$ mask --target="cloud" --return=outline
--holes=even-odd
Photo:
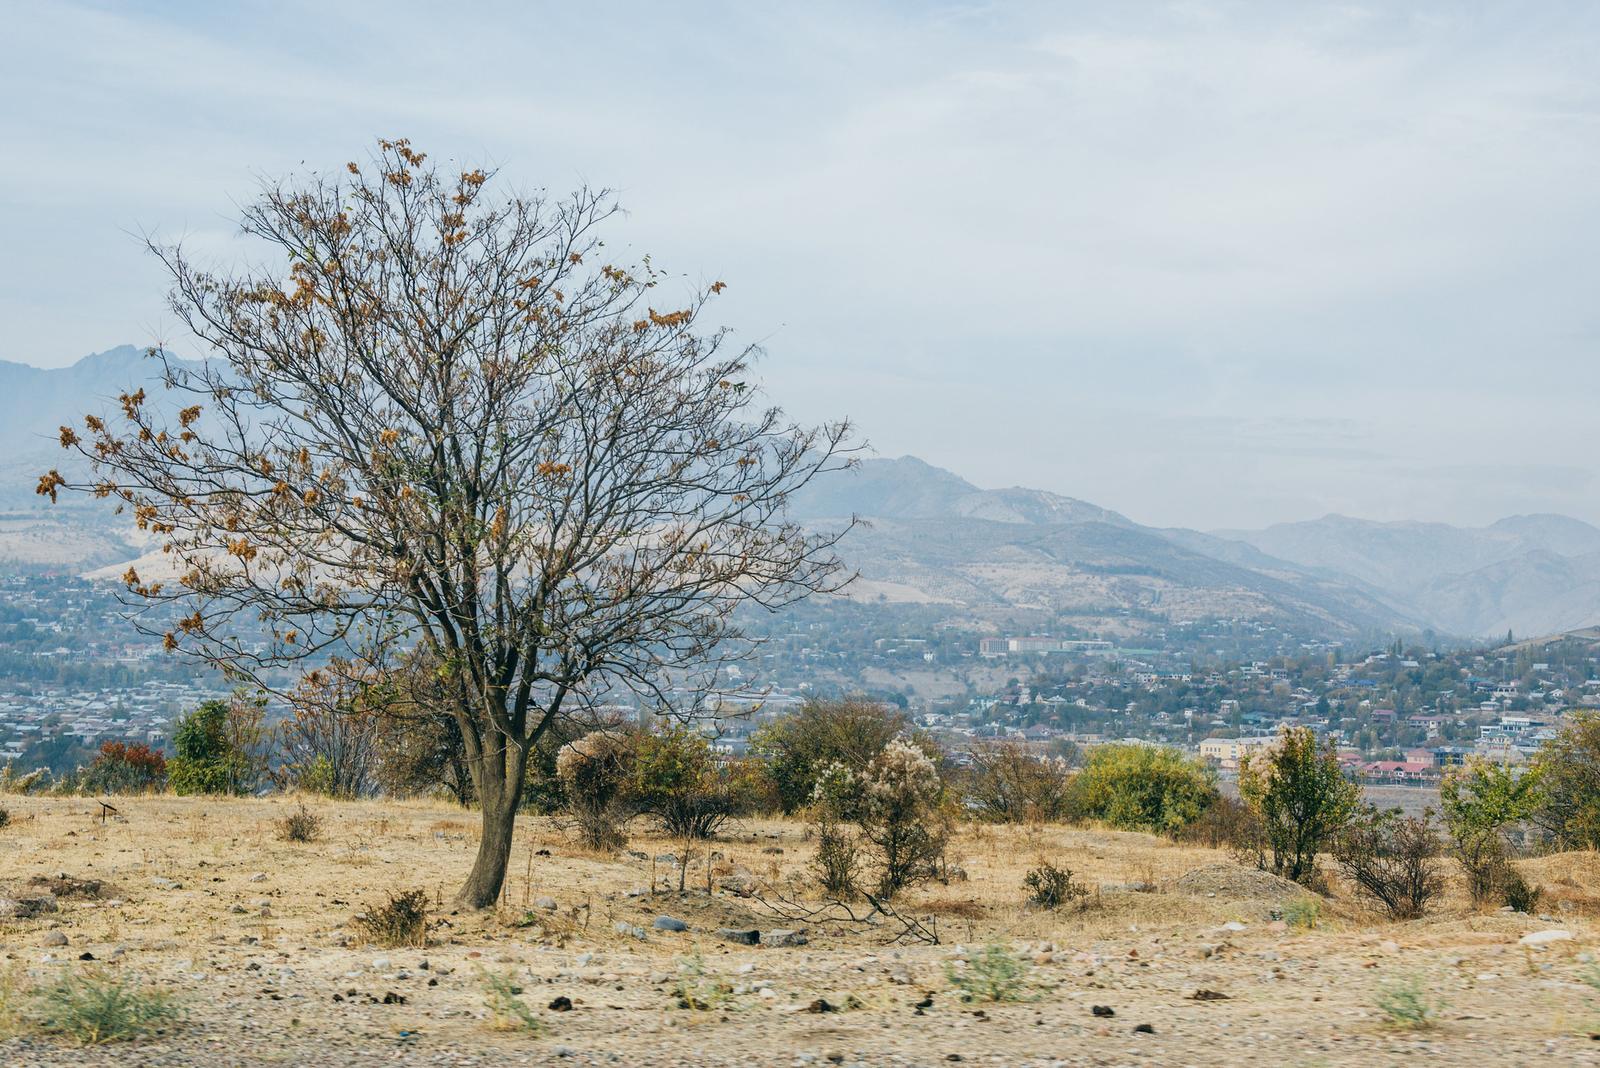
[[[1359,515],[1426,507],[1429,518],[1478,520],[1529,495],[1495,481],[1478,488],[1434,469],[1592,456],[1578,435],[1600,383],[1591,234],[1600,215],[1600,84],[1591,68],[1600,12],[1576,3],[1497,11],[1460,5],[954,4],[925,9],[854,5],[559,8],[501,3],[451,15],[432,4],[299,2],[261,7],[68,4],[19,6],[0,56],[0,92],[31,103],[0,115],[0,220],[13,247],[0,271],[7,358],[59,364],[160,327],[162,280],[128,231],[190,234],[227,256],[229,216],[259,175],[341,163],[377,134],[407,134],[437,154],[499,163],[518,184],[562,189],[584,180],[615,187],[632,213],[613,239],[681,271],[731,282],[723,309],[742,337],[767,343],[770,392],[808,419],[852,412],[885,452],[925,454],[986,485],[1026,479],[1155,521],[1223,525],[1291,518],[1329,503]],[[1600,509],[1559,484],[1539,491],[1594,520]]]

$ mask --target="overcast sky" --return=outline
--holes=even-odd
[[[769,349],[762,375],[773,398],[808,420],[848,413],[881,455],[915,454],[986,486],[1029,485],[1081,497],[1149,523],[1230,528],[1336,513],[1477,523],[1520,512],[1559,511],[1600,523],[1600,262],[1600,4],[1268,4],[670,4],[40,3],[0,0],[0,328],[0,358],[48,366],[168,331],[161,276],[130,234],[147,229],[229,257],[234,209],[261,175],[342,164],[380,135],[405,135],[434,156],[495,165],[519,185],[562,191],[582,182],[614,187],[630,213],[610,237],[694,278],[730,283],[717,311],[745,338]]]

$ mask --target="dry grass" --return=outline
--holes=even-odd
[[[676,1045],[679,1028],[728,1028],[725,1043],[804,1049],[817,1016],[773,1014],[819,996],[840,1005],[848,993],[870,1007],[839,1015],[865,1049],[880,1035],[931,1042],[942,1017],[910,1023],[913,1000],[941,982],[948,946],[896,950],[918,983],[880,987],[890,954],[878,932],[818,927],[803,951],[757,949],[745,954],[785,991],[774,1005],[740,994],[720,1013],[661,1013],[671,984],[652,985],[651,974],[678,975],[679,963],[700,947],[709,973],[738,983],[732,949],[709,936],[717,927],[787,927],[749,897],[704,893],[704,867],[689,869],[690,893],[629,894],[649,883],[654,855],[674,851],[671,841],[640,834],[628,844],[648,859],[579,851],[549,820],[521,822],[500,909],[454,915],[446,904],[471,866],[478,830],[473,815],[428,802],[308,802],[324,829],[315,843],[284,843],[277,832],[295,800],[128,798],[120,818],[101,825],[89,800],[8,797],[15,821],[0,839],[0,896],[61,873],[104,882],[99,895],[61,895],[60,913],[0,924],[0,944],[36,963],[44,934],[57,924],[71,936],[70,955],[127,944],[140,970],[178,983],[199,954],[238,970],[247,956],[268,968],[292,961],[299,982],[326,984],[303,1002],[283,1004],[283,1029],[342,1028],[341,1017],[324,1018],[333,992],[384,995],[383,980],[354,979],[380,954],[414,968],[422,955],[433,960],[440,987],[404,987],[414,1004],[388,1006],[370,1027],[420,1029],[436,1041],[477,1045],[530,1040],[492,1031],[479,970],[532,972],[541,995],[523,998],[555,1039],[580,1033],[593,1048],[616,1048],[633,1031],[691,1061],[694,1048]],[[1019,1061],[1036,1012],[1066,1013],[1050,1026],[1076,1037],[1088,1004],[1067,997],[1113,998],[1084,984],[1111,984],[1122,1001],[1144,997],[1157,1020],[1182,1016],[1192,1030],[1231,1011],[1242,1034],[1260,1017],[1325,1044],[1336,1033],[1352,1044],[1328,1064],[1382,1063],[1381,1048],[1360,1046],[1353,1036],[1391,1042],[1373,1007],[1377,986],[1396,964],[1380,946],[1398,943],[1406,970],[1428,973],[1452,1009],[1478,1017],[1469,1029],[1445,1020],[1429,1034],[1432,1042],[1495,1041],[1502,1050],[1534,1031],[1541,1043],[1593,1010],[1594,992],[1577,981],[1578,955],[1597,940],[1581,917],[1600,914],[1600,857],[1575,853],[1517,863],[1551,895],[1546,905],[1575,939],[1529,956],[1515,942],[1522,932],[1551,924],[1473,909],[1454,865],[1445,899],[1429,919],[1400,924],[1376,916],[1336,879],[1313,927],[1274,932],[1273,914],[1304,892],[1271,887],[1220,851],[1120,831],[1038,826],[963,828],[951,841],[950,855],[969,880],[913,888],[896,903],[909,913],[937,916],[946,941],[1014,947],[1052,995],[1037,1004],[991,1003],[1029,1016],[987,1034]],[[802,887],[815,848],[799,822],[751,821],[716,843],[716,871]],[[382,904],[384,886],[424,892],[435,925],[427,951],[365,949],[357,914]],[[1067,866],[1090,891],[1089,908],[1029,908],[1023,878],[1043,855]],[[692,932],[637,939],[616,927],[646,927],[662,912],[687,919]],[[1187,984],[1226,991],[1231,1000],[1189,1009]],[[1224,873],[1211,889],[1186,892],[1181,879],[1202,868]],[[1308,986],[1270,978],[1269,948]],[[546,1016],[544,1006],[556,992],[578,999],[577,1011]],[[1218,1049],[1199,1037],[1178,1063],[1202,1063]],[[227,1013],[208,996],[188,999],[198,1016]],[[1056,963],[1039,963],[1031,946],[1057,946]],[[1493,973],[1525,985],[1505,988],[1473,977]],[[1236,943],[1201,962],[1195,947]],[[913,1057],[921,1063],[944,1059],[943,1047]],[[600,958],[585,970],[574,963],[582,953]],[[604,986],[587,985],[602,972],[617,977]],[[1194,967],[1207,969],[1198,980],[1178,978]],[[1563,987],[1525,986],[1564,977]],[[639,1013],[605,1013],[610,1003]],[[820,978],[798,971],[807,959]]]

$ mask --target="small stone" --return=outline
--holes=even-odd
[[[652,924],[653,929],[672,932],[682,932],[688,930],[687,922],[665,915],[661,915],[656,917]]]
[[[1519,941],[1521,945],[1536,946],[1546,945],[1561,941],[1567,941],[1573,938],[1572,931],[1561,929],[1552,929],[1525,934]]]
[[[69,942],[68,938],[62,931],[56,930],[45,933],[42,942],[43,945],[49,947],[67,946]]]
[[[554,911],[558,910],[559,906],[558,902],[552,897],[546,896],[540,896],[534,900],[534,907],[544,911]]]
[[[572,1010],[573,1004],[570,998],[565,995],[560,995],[553,999],[548,1005],[548,1010],[556,1012],[567,1012]]]
[[[1141,1034],[1154,1034],[1155,1032],[1153,1025],[1146,1023],[1142,1023],[1133,1027],[1133,1032]]]
[[[804,931],[784,929],[779,929],[762,933],[758,936],[760,944],[775,947],[789,947],[807,944],[807,937]]]
[[[177,889],[181,889],[181,883],[170,879],[160,877],[156,877],[151,880],[152,885],[159,889],[173,890]]]
[[[264,872],[258,872],[253,874],[249,877],[248,881],[252,883],[259,883],[266,882],[268,878],[267,874]]]
[[[1107,1018],[1115,1016],[1115,1011],[1112,1007],[1104,1005],[1093,1005],[1091,1008],[1092,1015],[1096,1017]]]
[[[759,930],[753,929],[720,928],[717,932],[718,937],[726,941],[746,945],[758,945],[761,939]]]

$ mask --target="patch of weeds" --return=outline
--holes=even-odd
[[[544,1026],[533,1010],[520,997],[524,989],[517,984],[512,974],[485,971],[479,972],[479,981],[484,993],[484,1002],[490,1013],[489,1022],[493,1029],[499,1031],[519,1031],[537,1034],[541,1032]]]
[[[321,837],[323,826],[322,818],[301,802],[294,811],[279,821],[279,837],[286,841],[298,843],[313,843]]]
[[[1282,917],[1287,926],[1292,929],[1308,930],[1316,928],[1320,920],[1321,904],[1317,899],[1308,897],[1294,898],[1284,905]]]
[[[22,1034],[24,1027],[24,1004],[26,993],[22,977],[23,973],[21,964],[14,964],[0,971],[0,1040]]]
[[[969,1002],[980,1001],[994,1002],[1021,1001],[1027,980],[1028,966],[1009,949],[1001,944],[990,944],[970,958],[966,969],[958,970],[951,964],[946,966],[946,976],[949,983],[961,991],[962,1000]]]
[[[1058,867],[1052,862],[1044,861],[1037,867],[1027,872],[1023,881],[1024,888],[1029,891],[1029,903],[1047,909],[1057,909],[1089,895],[1088,888],[1075,880],[1070,869]]]
[[[43,1033],[59,1035],[84,1046],[129,1040],[157,1032],[177,1021],[182,1014],[169,994],[152,989],[135,979],[99,969],[86,969],[79,972],[69,972],[51,984],[37,989],[32,996],[28,1013]]]
[[[11,821],[10,812],[6,809],[0,806],[0,829],[7,827]]]
[[[699,1011],[713,1011],[727,1006],[732,998],[732,987],[707,969],[698,947],[691,956],[680,959],[678,967],[678,980],[673,990],[673,994],[679,1007]]]
[[[371,907],[355,918],[355,925],[363,940],[388,948],[423,947],[427,941],[427,893],[419,889],[396,893],[391,891],[385,904]]]
[[[1430,1028],[1436,1023],[1442,1004],[1429,995],[1414,977],[1392,981],[1380,986],[1375,995],[1375,1004],[1390,1025],[1403,1029],[1418,1030]]]

